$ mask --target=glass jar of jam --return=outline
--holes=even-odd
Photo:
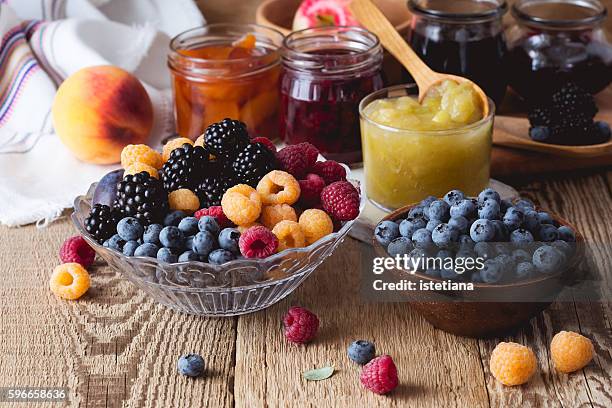
[[[168,63],[172,75],[177,131],[183,137],[195,138],[202,134],[208,125],[222,120],[227,117],[245,122],[252,137],[261,136],[276,138],[278,130],[279,83],[280,71],[280,49],[284,35],[274,29],[252,24],[211,24],[181,33],[171,41]]]
[[[502,18],[507,10],[506,0],[408,0],[408,6],[413,14],[408,41],[415,52],[435,71],[467,77],[479,85],[498,106],[501,102],[507,89],[507,74],[502,61],[507,52]]]
[[[606,8],[597,0],[517,0],[512,9],[512,13],[518,23],[507,31],[509,50],[507,55],[511,87],[526,100],[537,102],[538,96],[546,96],[564,84],[571,81],[594,94],[604,89],[612,79],[612,46],[606,37],[602,24],[606,16]]]
[[[281,82],[280,137],[288,144],[307,142],[313,143],[326,158],[350,164],[361,162],[361,148],[358,105],[361,99],[370,93],[383,87],[383,81],[381,67],[383,53],[377,37],[367,30],[356,27],[319,27],[294,32],[286,37],[282,51],[283,71]]]

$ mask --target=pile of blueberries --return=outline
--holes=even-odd
[[[120,220],[117,225],[117,233],[104,242],[104,246],[121,252],[127,256],[138,256],[151,257],[167,263],[198,261],[219,265],[233,260],[240,256],[239,244],[240,232],[234,228],[227,228],[221,229],[215,218],[210,216],[204,216],[199,218],[187,216],[183,211],[174,211],[165,216],[164,225],[154,223],[144,228],[137,219],[132,217],[126,217]]]
[[[514,203],[502,199],[496,190],[488,188],[478,194],[477,199],[468,197],[460,190],[449,191],[442,199],[430,196],[411,209],[405,219],[380,222],[375,229],[375,239],[386,248],[390,256],[404,255],[421,258],[436,257],[441,259],[480,258],[484,261],[481,268],[458,274],[454,269],[434,268],[421,270],[427,275],[448,280],[465,280],[477,283],[498,283],[529,279],[541,274],[553,274],[563,269],[575,252],[575,233],[569,226],[560,226],[547,212],[537,211],[533,203],[526,199],[519,199]]]

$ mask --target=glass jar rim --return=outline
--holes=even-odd
[[[267,69],[280,63],[280,49],[285,36],[280,31],[267,26],[256,24],[222,23],[212,23],[189,29],[182,32],[172,38],[169,45],[168,64],[171,69],[187,71],[210,76],[224,76],[239,77],[254,74]],[[216,35],[220,38],[222,37],[238,39],[247,34],[255,34],[257,42],[266,43],[271,51],[259,56],[253,56],[230,59],[213,59],[201,58],[180,54],[180,42],[191,39],[204,38],[211,35]],[[231,75],[226,75],[228,68],[237,66],[246,68],[253,67],[252,71],[248,69],[243,72],[237,72]],[[189,64],[189,69],[179,69],[180,63]],[[268,41],[261,41],[264,37]],[[225,68],[219,68],[222,64]]]
[[[382,61],[382,48],[378,37],[367,29],[355,26],[323,26],[294,31],[285,37],[281,53],[284,64],[293,70],[315,72],[320,75],[334,75],[363,69]],[[351,47],[345,47],[352,52],[344,54],[319,54],[299,49],[299,42],[305,42],[307,46],[313,42],[320,45],[316,40],[327,37],[333,40],[327,43],[337,45],[343,42],[337,37],[344,35],[353,37],[354,42],[362,44],[364,48]],[[334,70],[324,64],[326,60],[334,62]],[[354,61],[361,57],[362,61]],[[375,59],[369,59],[370,55]]]
[[[412,13],[422,16],[443,20],[456,23],[477,22],[487,21],[500,18],[508,11],[508,5],[506,0],[473,1],[476,3],[488,3],[496,5],[489,10],[485,10],[470,12],[453,12],[434,9],[423,5],[421,0],[408,0],[407,3],[408,7]]]
[[[447,136],[459,133],[464,133],[478,128],[493,120],[495,113],[496,106],[492,99],[488,97],[489,111],[488,115],[475,122],[458,128],[439,130],[416,130],[408,129],[386,125],[376,121],[367,115],[365,111],[368,106],[377,99],[384,99],[379,97],[392,92],[416,90],[417,84],[402,84],[387,87],[371,93],[361,100],[359,106],[359,112],[360,118],[377,127],[390,132],[414,135],[439,136]],[[415,96],[407,94],[397,96],[397,97],[406,96]]]
[[[577,29],[594,26],[604,20],[607,15],[607,8],[598,0],[518,0],[512,5],[511,12],[514,18],[518,21],[533,26],[547,28],[570,29]],[[551,5],[560,4],[571,4],[592,9],[594,14],[586,17],[571,19],[558,19],[541,17],[530,14],[525,8],[535,4],[546,4]]]

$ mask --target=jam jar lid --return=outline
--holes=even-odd
[[[512,14],[518,21],[527,25],[541,28],[556,29],[582,29],[594,26],[604,20],[607,14],[607,9],[600,1],[596,0],[517,0],[512,7]]]
[[[408,0],[408,6],[412,13],[431,18],[464,23],[467,22],[486,21],[501,18],[506,12],[508,8],[506,0]]]

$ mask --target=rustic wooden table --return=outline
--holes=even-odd
[[[17,229],[0,229],[0,386],[59,386],[69,388],[69,405],[87,407],[153,406],[168,407],[232,406],[249,407],[327,406],[512,407],[521,406],[612,407],[612,370],[611,299],[598,303],[556,303],[513,336],[501,339],[478,340],[455,337],[435,329],[413,312],[408,304],[366,304],[358,294],[362,244],[349,238],[292,296],[264,311],[235,318],[202,318],[177,313],[158,305],[104,265],[98,264],[92,272],[93,284],[86,296],[77,302],[59,301],[48,289],[48,277],[58,261],[57,252],[61,242],[75,231],[66,218],[40,231],[33,226]],[[608,274],[612,267],[612,254],[605,246],[612,242],[612,168],[577,175],[568,174],[543,181],[513,180],[512,184],[529,197],[575,223],[589,241],[602,243],[597,267]],[[399,369],[400,387],[388,397],[376,396],[360,387],[358,368],[345,357],[347,344],[358,337],[375,341],[378,350],[393,356]],[[529,384],[513,388],[503,387],[491,377],[487,362],[496,343],[513,340],[534,348],[540,368]],[[552,335],[561,330],[578,330],[594,340],[596,356],[587,368],[568,376],[554,371],[547,349]],[[292,304],[304,305],[319,315],[323,325],[315,342],[307,347],[293,347],[286,342],[281,331],[281,317]],[[178,355],[192,351],[202,354],[208,365],[206,378],[192,379],[175,374]],[[333,363],[337,371],[330,380],[309,383],[301,378],[301,371]],[[251,11],[252,7],[235,0],[225,0],[227,7],[210,9],[210,2],[201,1],[210,20],[231,17],[234,3]]]

